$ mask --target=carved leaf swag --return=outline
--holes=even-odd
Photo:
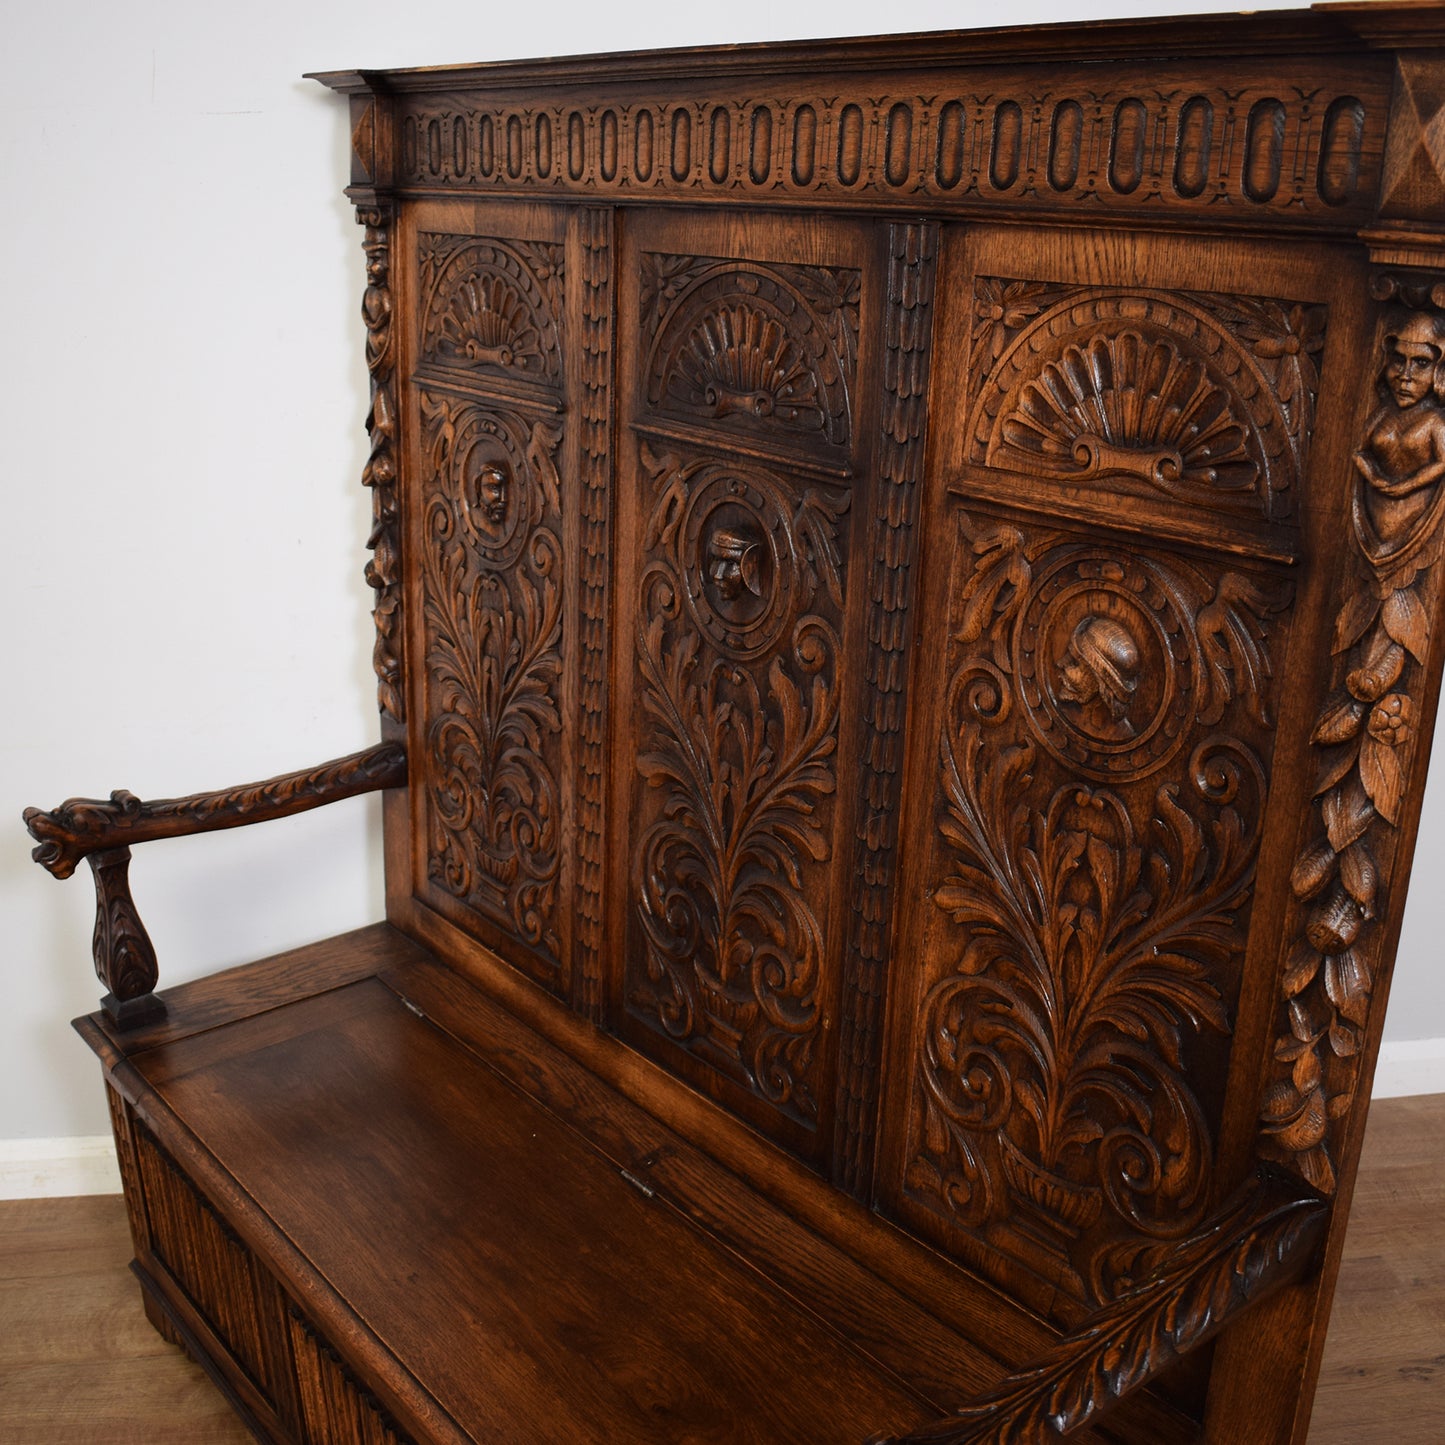
[[[561,676],[562,602],[562,548],[556,532],[544,522],[560,516],[558,481],[552,458],[561,438],[561,427],[541,421],[532,426],[524,457],[534,499],[532,524],[519,561],[504,569],[489,566],[470,547],[455,498],[439,483],[426,504],[426,621],[432,813],[430,871],[454,896],[478,904],[556,961],[560,950],[554,920],[559,863],[560,807],[546,739],[561,733],[555,693]],[[449,400],[434,404],[424,396],[423,415],[439,480],[454,471],[457,411]]]
[[[1181,1357],[1211,1339],[1244,1310],[1305,1272],[1316,1257],[1329,1216],[1329,1205],[1294,1182],[1263,1170],[1196,1234],[1169,1247],[1155,1272],[1131,1287],[1065,1339],[1040,1362],[1016,1373],[957,1413],[902,1436],[876,1436],[869,1445],[1015,1445],[1063,1438],[1081,1429]]]
[[[1206,736],[1191,752],[1186,788],[1170,781],[1156,788],[1147,832],[1142,835],[1118,792],[1071,782],[1034,801],[1034,744],[998,740],[1015,706],[1007,634],[1031,581],[1030,551],[1017,528],[999,527],[974,537],[975,569],[965,587],[959,639],[971,645],[991,633],[993,660],[976,654],[954,676],[940,755],[944,807],[938,824],[954,865],[932,897],[962,932],[957,958],[923,1003],[923,1136],[907,1184],[964,1225],[977,1226],[1023,1205],[1076,1236],[1098,1222],[1104,1202],[1139,1231],[1164,1236],[1181,1233],[1196,1222],[1206,1202],[1210,1141],[1200,1106],[1184,1081],[1184,1031],[1229,1030],[1219,983],[1243,945],[1239,915],[1252,889],[1265,777],[1253,750],[1222,733]],[[1199,615],[1199,659],[1208,678],[1199,714],[1207,726],[1220,721],[1236,695],[1264,722],[1269,664],[1260,617],[1277,604],[1244,578],[1227,573]],[[1094,1298],[1110,1296],[1112,1255],[1106,1250],[1089,1261]]]
[[[1003,421],[1002,437],[1050,471],[1083,479],[1118,473],[1133,475],[1163,491],[1218,494],[1284,491],[1304,470],[1319,383],[1318,356],[1324,345],[1326,308],[1260,298],[1208,293],[1100,292],[1047,283],[983,277],[976,281],[970,374],[984,379],[1020,341],[1040,352]],[[1090,306],[1097,301],[1118,311],[1102,336]],[[1210,331],[1230,339],[1224,348],[1200,346]],[[1287,448],[1290,466],[1273,465]],[[1270,426],[1267,412],[1276,411],[1281,425]]]
[[[1328,1193],[1336,1184],[1330,1125],[1352,1107],[1379,962],[1373,924],[1380,913],[1417,744],[1419,703],[1438,598],[1445,469],[1445,315],[1429,311],[1396,313],[1385,337],[1387,358],[1400,339],[1434,355],[1432,388],[1425,397],[1397,404],[1382,372],[1378,407],[1367,423],[1364,443],[1354,457],[1353,527],[1361,560],[1336,620],[1332,646],[1334,689],[1319,714],[1310,742],[1320,751],[1314,799],[1318,812],[1312,838],[1299,854],[1291,876],[1298,934],[1286,957],[1282,983],[1286,1019],[1274,1050],[1282,1074],[1267,1090],[1260,1116],[1266,1144],[1272,1156],[1291,1163],[1317,1188]],[[1422,304],[1429,306],[1429,291],[1416,287]]]

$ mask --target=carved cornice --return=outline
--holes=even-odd
[[[1143,214],[1207,215],[1210,224],[1359,226],[1372,218],[1388,102],[1383,68],[1323,59],[1295,84],[1283,81],[1275,68],[1243,66],[1230,89],[1200,89],[1166,67],[1107,63],[1091,68],[1092,85],[1044,91],[1015,72],[971,69],[912,77],[918,88],[900,91],[830,75],[827,87],[783,86],[780,93],[718,90],[706,98],[680,98],[671,87],[630,105],[580,98],[576,91],[522,109],[480,91],[398,96],[398,186],[403,190],[446,190],[702,199],[807,199],[811,205],[890,205],[966,211],[1018,208],[1103,219]]]

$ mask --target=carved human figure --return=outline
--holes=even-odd
[[[1087,615],[1076,626],[1059,666],[1058,698],[1080,709],[1082,726],[1092,735],[1108,741],[1124,741],[1136,735],[1127,713],[1138,685],[1141,659],[1137,644],[1125,626],[1112,618]]]
[[[1414,312],[1385,337],[1385,361],[1380,378],[1380,391],[1388,398],[1368,421],[1364,443],[1353,460],[1366,485],[1355,498],[1355,520],[1361,546],[1375,567],[1405,566],[1435,531],[1445,499],[1445,317]]]
[[[368,225],[363,240],[366,267],[367,285],[363,294],[362,313],[367,332],[367,357],[369,366],[374,369],[387,346],[392,314],[392,302],[389,286],[389,239],[387,231],[381,227]]]
[[[498,531],[506,521],[510,481],[507,472],[495,462],[474,453],[469,465],[466,493],[470,510],[482,520],[488,530]]]
[[[732,603],[738,600],[745,590],[756,597],[762,597],[762,548],[756,541],[742,533],[726,528],[720,528],[712,534],[708,544],[707,574],[723,603]]]

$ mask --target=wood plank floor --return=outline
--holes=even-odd
[[[201,1371],[150,1329],[128,1269],[131,1245],[119,1196],[0,1202],[0,1441],[26,1445],[244,1445],[250,1438]],[[1371,1442],[1445,1441],[1445,1095],[1381,1101],[1373,1107],[1309,1445],[1367,1445]]]

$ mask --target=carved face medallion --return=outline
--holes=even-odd
[[[1073,554],[1040,575],[1019,619],[1015,642],[1020,691],[1034,731],[1046,747],[1072,768],[1102,780],[1139,777],[1162,765],[1180,744],[1189,715],[1193,668],[1187,630],[1170,589],[1153,569],[1137,561],[1121,562],[1096,554]]]
[[[681,536],[689,606],[702,629],[718,646],[739,657],[752,657],[774,645],[796,611],[796,561],[788,517],[774,486],[762,477],[712,469],[689,498]]]

